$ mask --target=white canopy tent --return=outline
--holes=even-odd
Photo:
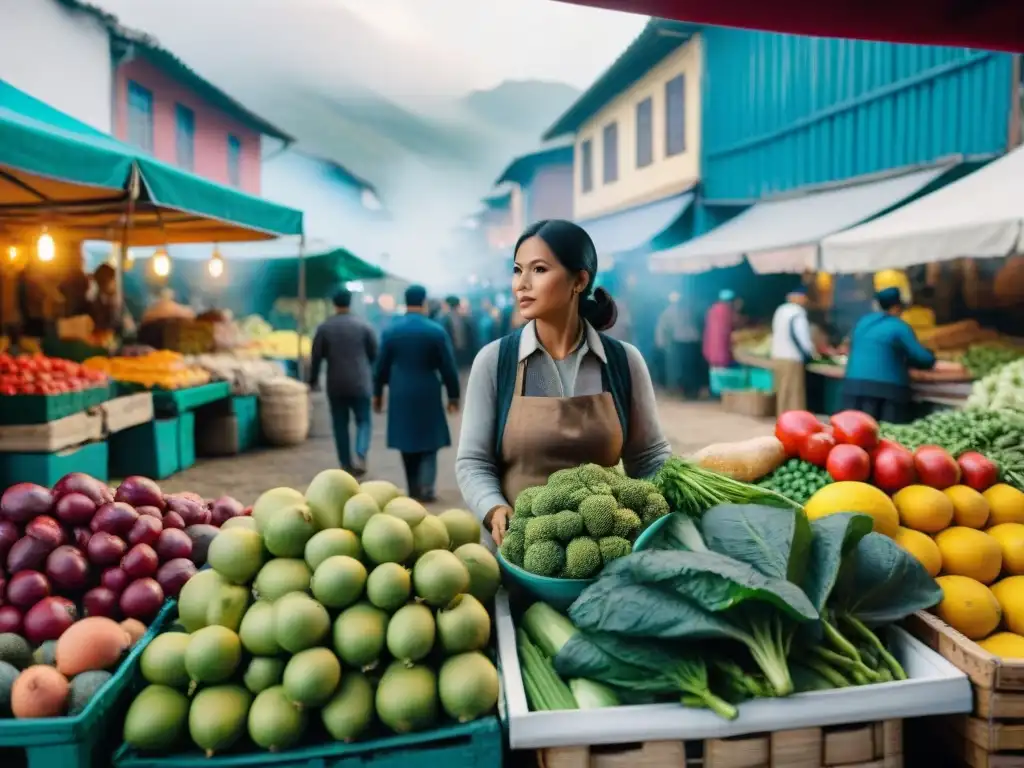
[[[821,244],[822,270],[838,273],[866,273],[888,268],[898,268],[965,257],[1003,257],[1024,250],[1024,146],[963,178],[876,219],[825,238]]]

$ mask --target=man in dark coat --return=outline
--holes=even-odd
[[[437,451],[452,444],[441,394],[442,384],[447,391],[448,413],[456,414],[459,406],[460,386],[452,345],[444,329],[426,316],[426,290],[415,285],[408,288],[405,295],[407,310],[405,317],[396,318],[382,335],[381,350],[374,377],[374,408],[379,414],[383,409],[383,389],[388,386],[388,410],[387,445],[402,454],[410,497],[427,502],[435,500]]]
[[[334,297],[335,315],[320,325],[315,334],[312,347],[310,384],[314,389],[319,385],[320,369],[323,360],[327,362],[327,391],[338,458],[342,468],[357,476],[365,474],[367,457],[372,435],[372,424],[370,411],[372,384],[372,366],[377,356],[378,348],[375,331],[366,321],[350,313],[352,294],[349,290],[340,290]],[[350,413],[354,417],[356,426],[355,453],[353,458],[349,430]]]

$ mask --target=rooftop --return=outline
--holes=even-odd
[[[698,29],[695,24],[656,18],[652,18],[638,36],[610,66],[555,122],[543,135],[543,139],[548,140],[575,132],[606,105],[643,77],[651,68],[689,40]]]

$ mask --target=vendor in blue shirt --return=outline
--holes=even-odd
[[[843,405],[845,409],[860,410],[881,421],[904,424],[912,419],[910,369],[933,369],[936,364],[936,356],[919,342],[911,326],[899,317],[905,308],[899,289],[890,286],[876,293],[875,300],[880,310],[862,317],[855,326],[850,337],[850,351],[846,367],[843,391]]]

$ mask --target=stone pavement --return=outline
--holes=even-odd
[[[263,449],[236,457],[200,460],[197,465],[160,483],[165,491],[192,491],[210,499],[229,493],[246,504],[252,504],[261,492],[273,487],[286,486],[304,491],[309,482],[320,470],[337,466],[326,402],[322,394],[314,394],[312,402],[312,427],[309,440],[299,447],[286,449]],[[664,430],[676,453],[686,455],[710,443],[740,440],[772,433],[773,422],[724,413],[715,402],[685,402],[659,394],[659,406]],[[405,490],[404,475],[399,454],[385,447],[385,416],[374,416],[374,431],[367,478],[389,480]],[[438,501],[431,506],[435,512],[463,505],[454,476],[455,445],[439,453],[438,470]],[[453,442],[458,440],[459,417],[449,420]]]

